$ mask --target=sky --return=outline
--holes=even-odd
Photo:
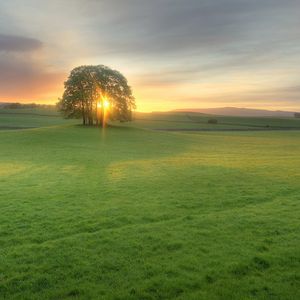
[[[230,106],[267,109],[300,111],[300,0],[120,0],[53,0],[49,1],[33,0],[0,0],[0,102],[15,102],[55,103],[63,92],[63,84],[72,68],[80,65],[103,64],[119,71],[126,77],[133,90],[138,111],[160,111],[181,108],[201,108]]]

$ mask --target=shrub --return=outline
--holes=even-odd
[[[208,122],[210,124],[217,124],[218,122],[218,120],[216,119],[209,119]]]

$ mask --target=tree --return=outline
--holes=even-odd
[[[82,118],[83,125],[90,125],[97,124],[103,127],[108,119],[112,120],[129,121],[132,119],[132,110],[135,109],[135,101],[130,87],[127,82],[126,78],[119,72],[102,65],[96,66],[82,66],[74,68],[71,72],[67,80],[64,84],[65,89],[62,97],[58,103],[58,108],[66,118]]]

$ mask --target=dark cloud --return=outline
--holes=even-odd
[[[28,52],[36,50],[41,48],[42,46],[42,42],[36,39],[26,37],[10,35],[0,34],[0,51],[13,52]]]
[[[51,72],[44,66],[40,65],[32,59],[8,54],[0,56],[0,84],[1,98],[2,100],[25,99],[37,99],[37,97],[43,97],[43,94],[48,94],[55,89],[57,90],[62,88],[64,79],[66,78],[66,75],[58,72]]]
[[[222,51],[243,51],[250,41],[266,45],[272,41],[281,41],[282,37],[300,37],[296,26],[300,25],[298,9],[300,9],[300,1],[288,0],[284,2],[277,0],[267,0],[263,1],[253,0],[212,0],[208,1],[190,0],[164,0],[142,1],[133,0],[125,1],[87,1],[82,15],[89,16],[89,23],[86,27],[87,33],[90,29],[92,45],[108,52],[117,53],[125,53],[135,55],[147,54],[154,55],[171,55],[175,53],[185,55],[185,51],[200,55],[204,51],[212,51],[216,53]]]
[[[274,67],[277,72],[289,71],[289,68],[292,68],[291,64],[287,63],[286,61],[293,57],[293,52],[286,49],[283,52],[281,48],[271,44],[272,45],[266,45],[265,49],[249,49],[239,53],[223,55],[217,59],[199,61],[195,61],[194,57],[186,59],[181,63],[177,62],[170,66],[166,67],[162,70],[153,70],[139,74],[137,81],[144,85],[162,85],[166,84],[171,85],[176,85],[180,83],[197,82],[206,81],[215,76],[220,76],[223,74],[233,74],[239,72],[255,72],[270,70]],[[277,66],[281,64],[285,66]],[[278,60],[279,56],[282,59]]]

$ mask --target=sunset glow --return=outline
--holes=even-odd
[[[103,105],[106,110],[110,107],[110,104],[108,100],[106,99],[103,100]]]
[[[247,1],[243,0],[181,1],[173,0],[171,7],[167,1],[132,1],[129,6],[123,1],[74,1],[71,8],[69,2],[54,0],[50,4],[32,0],[26,1],[14,0],[0,2],[0,102],[33,102],[55,104],[63,91],[63,84],[72,68],[81,65],[94,64],[103,64],[119,71],[126,76],[135,96],[138,111],[160,111],[181,108],[200,108],[230,106],[283,110],[300,110],[299,66],[300,54],[300,43],[298,30],[300,23],[300,2],[292,0],[283,1]],[[101,18],[94,12],[105,11]]]

